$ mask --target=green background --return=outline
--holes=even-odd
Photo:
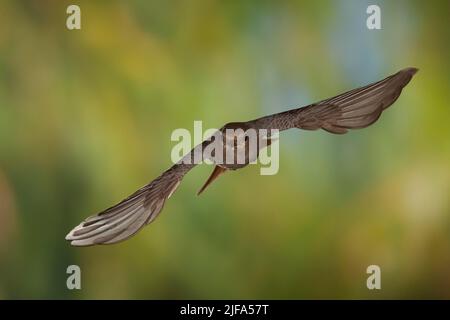
[[[0,1],[0,298],[149,298],[275,298],[450,298],[450,206],[449,1],[224,1]],[[338,136],[324,132],[288,131],[280,136],[280,172],[273,176],[261,176],[257,165],[223,176],[198,198],[195,194],[212,170],[206,164],[191,170],[158,219],[133,238],[117,245],[82,248],[72,248],[63,236],[84,218],[114,204],[170,167],[171,133],[175,128],[193,128],[193,120],[203,120],[205,128],[219,127],[229,121],[243,121],[314,102],[379,79],[411,65],[421,69],[397,101],[372,127]],[[369,291],[366,287],[366,268],[373,263],[382,269],[382,291]],[[82,269],[82,291],[66,289],[66,268],[75,263]],[[379,4],[382,16],[382,30],[366,29],[367,5]],[[66,30],[68,4],[78,4],[81,8],[82,30]]]

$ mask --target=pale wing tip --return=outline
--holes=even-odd
[[[74,228],[66,235],[65,240],[66,240],[70,241],[75,239],[74,234],[78,229],[80,229],[81,224],[79,225]]]
[[[75,232],[83,228],[83,223],[80,224],[74,228],[66,235],[65,240],[69,241],[72,246],[89,246],[94,244],[92,240],[93,239],[77,239]]]
[[[85,240],[72,240],[70,243],[71,246],[77,247],[81,247],[92,246],[96,244],[96,243],[91,240],[92,239],[87,239]]]
[[[93,220],[93,218],[97,218],[100,216],[96,215],[94,216],[90,216],[75,227],[65,236],[65,240],[69,241],[72,246],[90,246],[96,244],[95,239],[97,238],[93,237],[83,237],[83,233],[87,232],[86,228],[90,228],[86,224]]]

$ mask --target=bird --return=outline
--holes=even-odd
[[[360,129],[370,126],[378,120],[382,112],[394,103],[399,97],[403,89],[418,71],[416,67],[409,67],[401,70],[381,80],[306,106],[266,116],[246,122],[237,122],[227,123],[216,132],[213,139],[206,139],[158,177],[115,205],[97,214],[87,218],[69,232],[65,238],[73,246],[86,246],[118,243],[131,237],[144,227],[154,221],[161,211],[167,199],[171,197],[186,174],[198,164],[196,157],[202,159],[209,158],[215,165],[214,170],[198,193],[202,193],[210,184],[225,172],[235,171],[244,167],[257,158],[260,150],[273,142],[270,134],[258,136],[256,150],[250,151],[249,139],[245,132],[252,130],[260,131],[275,130],[282,131],[293,128],[307,130],[316,130],[321,129],[334,134],[345,134],[351,129]],[[231,162],[218,161],[221,150],[221,156],[230,151],[234,156]],[[204,150],[214,142],[218,143],[219,148],[214,149],[209,156],[205,157]],[[240,162],[235,159],[243,153],[245,158]]]

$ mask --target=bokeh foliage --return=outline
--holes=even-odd
[[[367,1],[348,0],[292,1],[76,1],[82,11],[82,30],[69,32],[65,26],[67,1],[0,1],[0,298],[362,298],[450,298],[450,210],[449,1],[375,1],[382,8],[382,31],[369,31],[365,26]],[[212,169],[209,165],[196,168],[187,176],[158,219],[132,239],[118,245],[73,249],[64,239],[65,234],[82,219],[117,202],[158,175],[170,165],[171,133],[175,128],[192,128],[194,120],[203,120],[206,127],[218,127],[227,122],[250,119],[310,103],[375,80],[410,65],[421,69],[397,102],[374,126],[342,136],[292,130],[282,134],[280,145],[280,172],[274,176],[260,176],[257,165],[223,176],[199,198],[194,195]],[[370,263],[382,266],[382,291],[367,291],[365,270]],[[66,290],[66,266],[77,263],[82,269],[82,291]]]

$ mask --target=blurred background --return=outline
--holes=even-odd
[[[22,1],[2,0],[0,4],[0,299],[42,298],[79,299],[251,298],[294,299],[317,298],[450,298],[450,99],[449,1],[305,1],[279,2],[257,1]],[[421,68],[397,102],[371,127],[341,136],[326,133],[291,130],[282,134],[280,144],[280,172],[275,176],[260,176],[257,164],[221,178],[199,197],[195,195],[213,168],[205,164],[190,171],[157,220],[128,241],[112,246],[73,248],[63,239],[70,229],[87,217],[123,199],[170,167],[171,133],[175,128],[193,129],[193,120],[203,120],[204,128],[217,128],[229,121],[243,121],[314,102],[383,78],[409,65]],[[66,268],[73,263],[82,269],[82,290],[69,291],[66,287]],[[72,3],[81,6],[81,30],[66,29],[66,7]],[[376,3],[381,7],[382,30],[367,30],[367,5]],[[373,263],[382,267],[381,290],[368,291],[366,268]]]

